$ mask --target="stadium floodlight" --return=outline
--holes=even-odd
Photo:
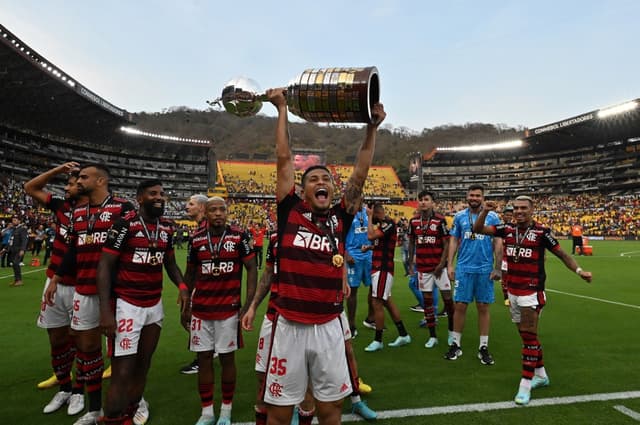
[[[605,118],[632,110],[639,106],[636,100],[632,101],[606,108],[600,109],[597,113],[598,118]]]
[[[210,140],[187,138],[181,137],[162,134],[153,133],[139,130],[135,128],[122,126],[120,130],[125,133],[134,136],[142,136],[156,139],[174,141],[191,143],[204,144],[210,144]]]
[[[524,144],[522,140],[513,140],[513,141],[485,144],[478,144],[462,146],[446,147],[438,147],[437,151],[446,151],[469,152],[495,150],[512,149],[520,147]]]

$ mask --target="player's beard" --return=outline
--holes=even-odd
[[[481,203],[481,201],[473,200],[469,200],[467,201],[470,208],[475,210],[476,209],[480,207]]]
[[[145,209],[150,216],[156,218],[160,218],[164,213],[165,203],[161,202],[160,206],[155,206],[159,202],[153,201],[148,201],[144,203],[144,205]]]

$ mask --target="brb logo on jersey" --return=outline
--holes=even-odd
[[[209,274],[217,276],[223,273],[232,273],[234,269],[234,261],[226,261],[214,262],[208,261],[210,262],[203,262],[201,269],[201,274],[205,275]]]
[[[107,239],[107,231],[103,232],[95,232],[91,234],[80,234],[78,240],[78,246],[94,244],[98,243],[103,244]]]
[[[164,256],[164,252],[157,252],[151,253],[148,249],[144,248],[140,248],[135,250],[133,255],[132,262],[136,264],[149,264],[154,265],[163,263]]]
[[[421,235],[417,237],[417,243],[420,244],[435,244],[436,242],[436,237],[434,236],[425,236]]]
[[[327,253],[331,253],[332,251],[331,245],[327,237],[312,233],[304,228],[299,228],[293,241],[293,246],[322,252]],[[336,237],[335,242],[336,246],[338,245],[338,241]]]
[[[533,250],[529,248],[524,248],[522,247],[518,248],[514,246],[507,246],[506,251],[506,253],[508,257],[523,258],[531,258],[533,254]]]

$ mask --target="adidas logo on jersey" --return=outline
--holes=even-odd
[[[135,235],[135,237],[145,237],[145,236],[142,231],[138,231]]]

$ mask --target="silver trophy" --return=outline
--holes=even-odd
[[[372,123],[372,107],[380,100],[380,85],[377,67],[364,67],[362,68],[326,68],[306,70],[288,84],[286,91],[288,108],[291,113],[311,122],[347,122]],[[261,93],[257,83],[250,78],[238,77],[226,83],[220,98],[208,103],[212,104],[222,104],[226,111],[240,117],[255,116],[261,109],[262,103],[268,100],[266,94]]]

